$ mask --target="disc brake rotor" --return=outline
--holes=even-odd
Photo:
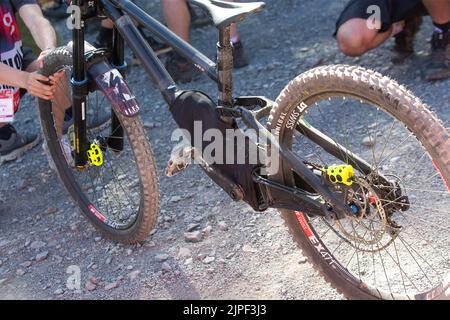
[[[347,201],[358,209],[353,216],[349,216],[345,219],[336,221],[336,224],[342,236],[359,250],[369,252],[380,251],[390,244],[395,238],[388,232],[390,224],[386,213],[382,204],[382,200],[366,180],[359,177],[353,177],[353,187],[348,190],[346,195]]]

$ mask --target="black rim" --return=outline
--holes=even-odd
[[[89,141],[97,144],[102,149],[103,165],[99,167],[92,165],[81,171],[74,168],[71,153],[66,148],[71,146],[70,137],[70,131],[59,140],[53,114],[50,114],[52,121],[49,129],[52,139],[59,141],[51,151],[56,152],[54,158],[60,173],[64,175],[74,193],[78,197],[77,202],[82,204],[83,211],[90,216],[95,218],[98,222],[116,230],[128,230],[137,222],[141,205],[142,185],[134,153],[125,133],[124,138],[124,150],[119,152],[110,148],[106,142],[108,137],[112,137],[110,122],[93,130],[88,130]],[[100,91],[96,91],[88,96],[87,107],[94,105],[95,115],[87,113],[87,118],[91,117],[98,120],[99,116],[110,120],[110,104]],[[67,92],[67,87],[58,90]],[[93,121],[97,125],[104,121]]]

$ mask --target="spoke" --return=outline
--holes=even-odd
[[[450,195],[448,191],[442,191],[427,189],[421,189],[409,187],[405,185],[404,184],[405,191],[417,191],[421,193],[434,193],[446,195]],[[388,189],[394,190],[398,189],[396,187],[388,186],[383,186],[383,188]]]
[[[386,250],[385,251],[388,255],[394,262],[399,268],[402,279],[403,284],[405,291],[406,294],[408,294],[407,292],[406,285],[404,281],[403,275],[404,275],[419,293],[421,291],[415,284],[404,270],[399,263],[401,263],[400,262],[396,246],[394,240],[394,246],[396,251],[396,255],[398,260],[398,264],[389,252],[390,251]]]
[[[360,261],[358,252],[359,248],[359,246],[356,246],[356,251],[355,249],[357,260],[358,272],[358,276],[360,280],[361,278]],[[357,233],[354,227],[353,222],[353,221],[351,222],[353,231],[353,235],[356,239],[357,236],[356,235]]]
[[[394,121],[393,120],[392,125],[389,130],[389,132],[387,136],[383,145],[379,159],[383,159],[384,151],[385,153],[386,149],[389,139],[387,139],[392,133],[393,129],[395,126],[396,122]],[[379,164],[375,163],[374,164],[377,169],[379,168]],[[377,171],[378,173],[378,170]]]
[[[433,250],[442,258],[444,262],[448,262],[449,258],[445,258],[441,253],[442,252],[438,250],[423,236],[423,232],[418,232],[420,231],[416,229],[415,224],[412,223],[408,221],[408,226],[412,228],[419,237],[429,245],[430,245]],[[402,212],[401,213],[403,216],[407,216]]]
[[[324,238],[326,235],[331,229],[331,228],[329,225],[328,228],[321,236],[320,234],[320,239]]]
[[[345,162],[348,163],[348,155],[344,152],[343,151],[339,146],[339,145],[335,140],[335,139],[330,137],[337,148],[338,147],[340,153],[342,157],[342,158],[346,160]],[[320,107],[315,108],[317,109],[320,114],[322,118],[323,123],[327,123],[328,122],[326,116],[325,118],[322,112]]]
[[[425,151],[420,158],[416,160],[414,166],[411,170],[407,170],[407,172],[403,175],[402,176],[400,180],[403,181],[409,181],[407,180],[406,179],[407,175],[411,173],[412,172],[416,172],[416,170],[419,164],[426,155],[428,155]]]
[[[122,190],[122,191],[126,196],[128,200],[130,205],[132,205],[134,211],[135,206],[134,208],[134,206],[131,200],[128,195],[128,193],[123,187],[121,183],[119,183],[119,185]],[[118,180],[117,177],[113,171],[111,171],[115,179]],[[109,164],[111,169],[112,170],[111,164]],[[109,157],[108,158],[109,160]]]
[[[410,133],[407,138],[406,138],[397,145],[395,147],[391,153],[390,153],[382,160],[380,162],[376,168],[375,167],[375,171],[379,171],[378,170],[385,161],[391,158],[391,157],[402,149],[400,146],[404,146],[407,145],[406,142],[408,140],[412,137],[415,137],[413,133]]]
[[[435,212],[447,214],[450,212],[448,211],[444,211],[432,208],[427,207],[414,204],[414,207],[419,208],[426,209],[428,213],[429,211],[434,212]],[[383,203],[386,203],[382,206],[385,207],[390,204],[393,204],[404,205],[403,203],[389,200],[385,200],[381,199],[379,200]],[[410,215],[409,217],[411,217]],[[444,230],[446,230],[445,228]]]
[[[391,287],[387,273],[383,258],[379,247],[377,243],[376,247],[380,257],[382,266],[387,283],[391,296],[393,297],[393,295]]]
[[[431,269],[435,272],[436,272],[438,276],[440,276],[438,272],[434,270],[434,268],[429,265],[426,259],[425,259],[420,255],[399,235],[398,235],[397,239],[399,239],[403,244],[407,250],[408,252],[415,262],[424,275],[425,277],[432,286],[433,284],[430,279],[429,279],[427,274],[423,270],[421,265],[416,259],[409,249],[410,248],[423,260],[424,260],[426,264],[428,264]]]
[[[375,145],[371,147],[372,158],[373,160],[373,164],[377,169],[376,163],[375,148],[376,144]],[[373,130],[371,130],[369,134],[369,138],[372,138],[372,135],[375,142],[376,142],[377,136],[377,132],[373,132]],[[378,113],[377,111],[375,120],[376,128],[378,128],[378,121],[379,111]],[[369,115],[368,111],[366,114],[367,124],[367,128],[371,127],[370,126],[368,123],[368,113]],[[381,157],[380,158],[381,160]]]

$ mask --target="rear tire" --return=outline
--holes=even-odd
[[[287,85],[278,97],[269,117],[268,128],[278,135],[280,144],[291,147],[293,134],[292,115],[299,110],[298,106],[302,105],[304,114],[317,102],[333,97],[351,96],[357,99],[379,106],[386,112],[402,123],[414,134],[431,157],[440,173],[448,188],[450,184],[450,144],[449,133],[421,101],[404,88],[390,79],[372,71],[357,67],[338,65],[315,68],[297,77]],[[450,279],[448,269],[446,280],[431,290],[412,296],[397,296],[369,288],[342,265],[343,261],[337,261],[330,253],[320,249],[320,245],[325,246],[311,223],[311,219],[305,213],[286,210],[280,210],[281,215],[285,222],[294,240],[322,277],[347,298],[360,299],[450,299],[449,283]],[[292,173],[287,164],[281,163],[280,171],[270,178],[279,182],[292,185]],[[298,120],[302,115],[293,116]]]

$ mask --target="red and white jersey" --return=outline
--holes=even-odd
[[[35,0],[0,0],[0,58],[1,62],[9,66],[18,70],[23,70],[23,59],[24,55],[23,53],[21,36],[15,14],[23,5],[30,4],[36,4]],[[0,84],[0,90],[13,90],[14,94],[14,106],[16,111],[20,101],[20,95],[19,88],[15,88],[5,85]]]

